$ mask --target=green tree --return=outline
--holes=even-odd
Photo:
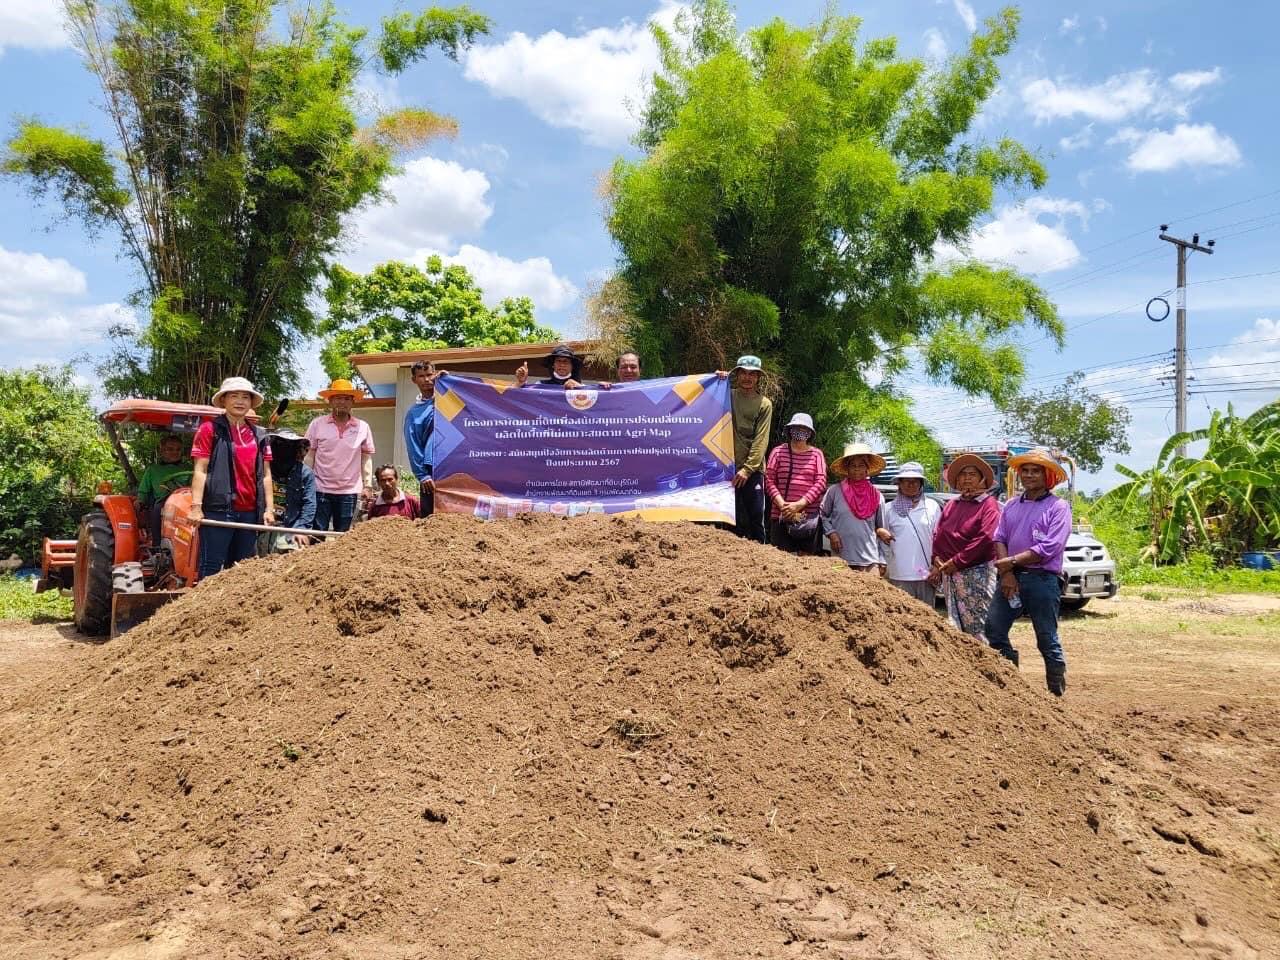
[[[91,507],[97,484],[102,481],[122,482],[119,468],[91,407],[87,390],[73,386],[71,367],[0,370],[0,448],[6,452],[0,463],[0,555],[7,557],[14,552],[30,563],[38,558],[42,537],[74,537],[81,514]]]
[[[1081,467],[1092,472],[1101,469],[1106,451],[1124,454],[1130,451],[1127,435],[1131,420],[1131,411],[1086,390],[1084,374],[1076,372],[1054,389],[1017,396],[1004,409],[1003,427],[1009,434],[1069,452]]]
[[[320,353],[323,365],[330,378],[355,376],[347,358],[350,354],[548,341],[557,339],[556,331],[536,324],[530,298],[505,298],[496,309],[489,309],[482,300],[482,292],[467,269],[460,265],[445,266],[440,257],[431,256],[423,268],[396,261],[380,264],[364,277],[340,267],[330,270],[327,294],[329,313],[321,325],[321,333],[328,337]]]
[[[800,30],[778,20],[739,36],[726,0],[698,0],[675,23],[682,40],[655,26],[662,64],[644,107],[639,161],[616,160],[607,184],[608,226],[621,254],[617,280],[627,288],[627,309],[619,311],[616,284],[608,311],[653,374],[726,365],[741,351],[760,354],[781,401],[774,405],[781,420],[802,409],[816,416],[820,443],[834,449],[855,433],[881,432],[893,445],[937,461],[937,446],[919,425],[900,381],[915,358],[931,378],[1003,404],[1016,396],[1025,367],[1014,334],[1033,326],[1061,344],[1063,329],[1055,309],[1036,285],[1012,270],[967,261],[944,267],[934,257],[940,243],[962,248],[975,225],[991,210],[997,189],[1040,189],[1047,177],[1041,162],[1012,139],[987,144],[967,136],[977,113],[997,85],[997,62],[1014,42],[1019,15],[1007,9],[971,37],[969,47],[932,73],[922,61],[899,59],[894,38],[858,42],[859,20],[829,14],[816,26]]]
[[[115,232],[143,278],[135,298],[150,314],[141,332],[116,331],[118,352],[103,368],[107,392],[204,402],[225,375],[248,375],[267,395],[280,395],[295,385],[292,351],[316,326],[307,298],[338,245],[344,215],[377,196],[398,152],[457,129],[453,120],[413,107],[382,116],[366,130],[357,125],[354,97],[356,79],[371,65],[395,75],[434,48],[453,58],[490,24],[466,6],[384,18],[377,40],[339,21],[328,2],[289,13],[280,0],[63,0],[68,20],[85,64],[101,84],[112,143],[28,118],[20,120],[3,160],[3,171],[24,178],[37,196],[49,195],[91,232]]]

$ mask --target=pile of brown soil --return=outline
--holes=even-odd
[[[599,519],[526,518],[487,525],[459,516],[375,521],[336,542],[225,572],[7,711],[0,735],[0,896],[20,909],[0,940],[30,945],[17,955],[320,957],[968,957],[1201,956],[1194,910],[1151,858],[1160,841],[1134,798],[1123,759],[1047,694],[1034,650],[1019,672],[889,585],[821,559],[798,559],[708,528]]]

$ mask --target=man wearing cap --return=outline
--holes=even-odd
[[[429,361],[422,360],[414,363],[411,369],[411,379],[420,391],[420,396],[406,413],[403,424],[403,431],[410,467],[419,484],[421,499],[421,511],[423,516],[433,513],[434,487],[430,457],[430,444],[434,426],[434,386],[437,376],[434,365]]]
[[[912,461],[902,464],[896,475],[897,494],[884,513],[884,527],[876,533],[888,546],[887,575],[890,582],[932,608],[935,598],[935,588],[929,580],[932,566],[932,547],[934,534],[941,514],[941,508],[935,501],[924,495],[924,473],[921,463]]]
[[[738,535],[761,543],[765,542],[765,492],[763,471],[765,454],[768,446],[772,419],[772,402],[759,391],[763,367],[758,356],[744,355],[738,359],[733,371],[734,383],[731,393],[735,460],[737,468],[733,481],[736,503],[735,531]]]
[[[309,447],[305,462],[314,471],[317,494],[315,529],[349,531],[360,494],[373,495],[372,457],[375,451],[371,430],[367,422],[352,416],[351,411],[359,392],[349,380],[339,379],[318,394],[329,402],[330,414],[312,420],[305,432]]]
[[[990,645],[1016,665],[1020,659],[1010,642],[1009,633],[1014,620],[1025,610],[1032,622],[1039,650],[1045,663],[1047,688],[1056,696],[1062,696],[1066,688],[1066,664],[1057,629],[1064,552],[1072,526],[1071,504],[1053,495],[1051,488],[1066,480],[1066,474],[1045,449],[1038,448],[1010,459],[1009,467],[1016,470],[1023,492],[1005,505],[994,539],[999,588],[988,611],[985,633]]]

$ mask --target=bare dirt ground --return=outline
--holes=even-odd
[[[127,677],[135,661],[126,643],[84,644],[68,625],[0,623],[0,727],[13,769],[1,770],[0,833],[0,950],[9,957],[144,960],[181,956],[522,957],[539,954],[643,960],[828,956],[914,960],[1134,956],[1251,960],[1280,956],[1280,598],[1136,589],[1063,618],[1070,687],[1062,704],[1047,696],[1028,626],[1015,628],[1027,688],[1007,678],[1005,664],[946,644],[861,637],[854,617],[847,644],[805,637],[770,671],[727,659],[663,682],[669,665],[709,663],[667,646],[625,647],[625,637],[584,632],[608,666],[581,686],[580,714],[555,689],[569,650],[554,632],[522,654],[545,721],[565,739],[530,739],[537,716],[486,716],[484,741],[451,734],[457,756],[415,784],[381,740],[406,740],[404,704],[369,698],[379,671],[343,672],[343,663],[259,659],[209,710],[150,751],[179,753],[217,730],[244,731],[246,757],[260,757],[251,795],[192,750],[168,807],[107,802],[111,796],[161,796],[161,786],[127,784],[170,769],[115,741],[130,766],[115,770],[92,736],[117,706],[141,731],[170,730],[137,706],[135,690],[167,689],[188,703],[210,684],[185,658],[216,653],[214,645],[182,650],[145,684]],[[422,690],[442,729],[465,730],[462,713],[440,690],[496,690],[505,635],[480,636],[472,626],[457,647],[458,687],[441,659]],[[286,704],[303,676],[315,704],[336,684],[342,709],[325,726],[358,721],[353,749],[311,734],[292,757],[258,701]],[[588,622],[592,587],[610,572],[568,550],[511,593],[545,599],[547,586],[567,577],[582,600],[576,622]],[[615,709],[645,692],[683,717],[692,734],[678,745],[644,745],[646,714],[622,729]],[[289,795],[280,785],[320,761],[318,779],[340,778],[392,806],[365,808],[318,783]],[[417,649],[410,609],[394,607],[407,630],[379,649],[397,675],[396,651]],[[509,765],[539,786],[495,794],[488,775]],[[618,554],[625,571],[644,568],[653,543]],[[1071,757],[1018,749],[1040,737],[1070,747]],[[635,749],[619,750],[582,728],[626,733]],[[227,604],[251,593],[248,576],[227,580]],[[830,758],[853,750],[860,758],[840,780]],[[612,700],[599,717],[583,706],[586,692]],[[337,834],[335,805],[364,832]],[[394,819],[424,789],[439,800]],[[692,636],[698,610],[691,605],[676,636]],[[268,636],[238,624],[247,650]],[[228,811],[216,825],[200,820],[221,801]],[[107,855],[82,863],[86,837]],[[22,742],[22,730],[39,731],[48,748]],[[77,700],[53,701],[64,676]],[[87,681],[97,676],[112,699],[95,698]],[[767,636],[731,653],[761,655]],[[829,596],[796,588],[799,606]],[[278,744],[287,759],[263,753],[261,743]],[[140,827],[150,845],[129,848]]]

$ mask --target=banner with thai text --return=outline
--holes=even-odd
[[[606,390],[590,385],[574,390],[534,383],[521,387],[510,381],[443,374],[436,381],[432,455],[436,510],[493,519],[533,513],[573,516],[588,513],[625,514],[656,520],[735,521],[733,438],[728,381],[711,374],[616,384]]]

